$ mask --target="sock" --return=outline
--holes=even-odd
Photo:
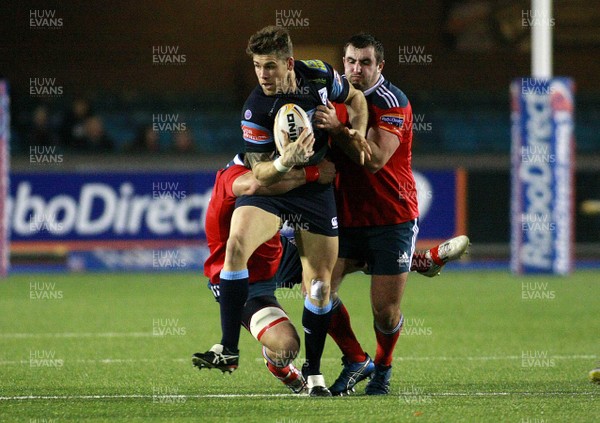
[[[265,347],[263,347],[262,352],[264,359],[265,357],[266,365],[272,375],[280,380],[285,384],[288,384],[296,380],[301,377],[301,373],[291,363],[283,367],[278,366],[266,353]]]
[[[444,261],[439,257],[439,245],[436,245],[435,247],[429,250],[430,252],[431,258],[434,263],[438,265],[444,265]]]
[[[332,305],[330,301],[325,307],[320,307],[313,305],[307,297],[305,300],[302,319],[305,335],[305,345],[306,357],[307,375],[316,375],[320,374],[320,362],[324,347],[325,341],[331,318],[331,309]]]
[[[248,269],[238,271],[221,271],[220,276],[220,296],[219,300],[222,335],[221,344],[233,353],[237,353],[240,334],[243,309],[248,295]]]
[[[391,331],[383,331],[374,324],[377,343],[376,355],[374,361],[376,365],[391,366],[392,362],[392,357],[395,346],[400,334],[403,323],[403,315],[401,315],[398,325]]]
[[[350,322],[350,317],[347,310],[339,297],[332,302],[332,315],[328,333],[334,340],[348,361],[353,362],[361,362],[366,360],[366,354],[358,341],[352,329]]]

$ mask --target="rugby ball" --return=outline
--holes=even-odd
[[[295,142],[306,127],[311,133],[313,130],[310,119],[305,111],[299,106],[292,103],[288,103],[281,107],[278,111],[275,117],[274,126],[273,130],[275,143],[279,154],[282,154],[283,148],[283,137],[282,130],[289,134],[290,140],[291,142]]]

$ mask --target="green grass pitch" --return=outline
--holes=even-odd
[[[342,398],[312,398],[293,396],[264,368],[258,343],[246,332],[242,332],[240,368],[231,375],[193,369],[190,359],[192,352],[205,350],[220,339],[218,309],[202,277],[187,273],[161,274],[95,274],[19,275],[0,282],[0,421],[56,422],[69,421],[162,421],[269,422],[273,423],[403,421],[428,422],[521,422],[598,421],[600,417],[600,385],[589,382],[587,374],[597,364],[600,353],[600,273],[580,270],[569,277],[517,277],[505,272],[453,272],[449,270],[433,280],[412,273],[403,301],[405,328],[396,348],[390,396],[369,398],[363,394],[365,382],[358,385],[356,395]],[[340,291],[364,349],[373,355],[375,346],[366,275],[355,274],[348,278]],[[330,385],[341,371],[339,350],[329,338],[321,368]],[[302,305],[299,291],[285,290],[278,295],[299,331]]]

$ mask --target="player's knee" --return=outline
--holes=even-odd
[[[237,264],[244,265],[247,261],[250,255],[246,250],[247,250],[243,237],[237,234],[231,234],[227,241],[226,248],[226,259],[229,264]]]
[[[323,280],[317,279],[311,279],[310,285],[308,294],[310,299],[319,303],[328,302],[330,297],[330,283]]]
[[[373,307],[373,312],[375,323],[380,330],[388,331],[392,330],[397,326],[400,319],[401,313],[400,309],[395,306],[386,306],[382,307]]]

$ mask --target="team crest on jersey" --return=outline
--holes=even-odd
[[[250,109],[247,109],[244,113],[244,118],[248,120],[252,117],[252,113]]]
[[[317,69],[323,71],[327,71],[325,64],[320,60],[300,60],[308,67],[312,69]]]
[[[318,92],[322,102],[325,105],[327,105],[328,96],[326,87],[324,87],[320,89],[319,88]]]
[[[404,117],[403,115],[393,114],[385,114],[380,117],[380,121],[399,128],[402,127],[404,121]]]

